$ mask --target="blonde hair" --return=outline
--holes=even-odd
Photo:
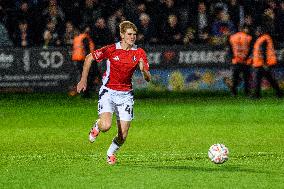
[[[136,33],[138,31],[137,27],[132,22],[128,21],[124,21],[119,24],[120,33],[125,33],[127,29],[133,29]]]

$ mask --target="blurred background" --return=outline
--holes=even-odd
[[[279,82],[281,88],[284,87],[283,66],[284,46],[284,1],[272,0],[207,0],[201,1],[191,0],[62,0],[0,0],[0,92],[26,92],[65,91],[72,95],[76,95],[74,88],[80,75],[71,57],[74,37],[80,33],[83,28],[88,28],[88,32],[95,45],[96,49],[102,46],[119,41],[119,35],[118,24],[124,20],[130,20],[138,26],[137,44],[144,48],[147,52],[153,78],[152,82],[148,84],[144,82],[139,73],[135,74],[133,80],[135,88],[163,91],[168,90],[180,91],[193,90],[228,91],[226,79],[231,77],[230,62],[227,57],[228,36],[238,31],[238,27],[245,25],[250,27],[252,37],[257,26],[265,27],[273,39],[277,54],[278,65],[274,72],[275,76]],[[100,84],[100,76],[104,71],[104,65],[100,64],[93,81],[92,89],[95,91]],[[263,88],[269,88],[268,82],[263,82]]]

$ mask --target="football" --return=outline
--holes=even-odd
[[[224,144],[221,144],[217,143],[219,144],[214,144],[209,148],[208,152],[208,156],[211,161],[216,164],[221,164],[227,161],[228,159],[229,150],[228,149]]]

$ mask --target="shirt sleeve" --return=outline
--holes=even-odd
[[[94,59],[98,62],[100,62],[105,59],[108,58],[109,54],[109,46],[104,46],[106,47],[103,47],[92,52],[92,55]]]
[[[144,66],[145,70],[149,71],[149,65],[146,53],[143,49],[140,49],[140,58],[142,58],[144,63]]]

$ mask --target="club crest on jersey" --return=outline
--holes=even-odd
[[[134,63],[137,59],[134,55],[133,58]]]
[[[119,57],[117,56],[116,55],[113,59],[113,60],[118,61],[119,61]]]
[[[98,50],[94,52],[95,58],[98,59],[102,56],[103,53],[100,51]]]

